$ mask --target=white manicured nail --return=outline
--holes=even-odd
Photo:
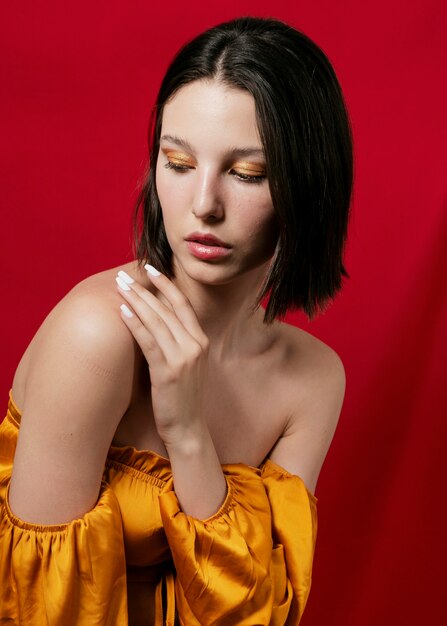
[[[152,275],[155,276],[159,276],[160,274],[161,273],[152,266],[153,265],[147,264],[143,267]]]
[[[120,308],[125,316],[131,318],[129,317],[133,317],[133,313],[130,310],[125,304],[121,304],[120,307]]]
[[[122,289],[126,291],[130,291],[131,289],[120,277],[116,277],[116,281],[119,287]]]
[[[121,270],[118,272],[118,276],[121,277],[122,280],[128,284],[131,284],[135,282],[133,278],[126,273],[125,271]]]

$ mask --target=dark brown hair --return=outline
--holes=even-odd
[[[164,106],[182,86],[197,80],[217,80],[223,85],[248,91],[254,98],[258,128],[266,158],[266,172],[273,205],[279,224],[279,234],[275,251],[253,308],[258,307],[265,296],[269,296],[263,322],[270,324],[277,316],[283,317],[288,309],[302,309],[311,321],[327,304],[342,287],[342,276],[350,277],[342,263],[349,219],[353,180],[353,143],[351,126],[343,95],[333,67],[321,49],[302,32],[275,18],[244,16],[212,27],[185,44],[175,55],[164,76],[151,114],[149,128],[149,159],[133,214],[134,250],[139,265],[149,262],[169,277],[173,277],[172,252],[166,236],[160,204],[155,185],[155,175]]]

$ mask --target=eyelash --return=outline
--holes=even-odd
[[[243,182],[252,183],[261,183],[265,178],[266,180],[266,175],[251,176],[249,175],[236,173],[237,178]],[[191,168],[187,166],[180,166],[169,161],[163,166],[169,169],[172,169],[177,172],[185,172]]]

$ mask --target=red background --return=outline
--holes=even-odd
[[[88,275],[131,260],[131,212],[146,156],[146,137],[150,110],[163,74],[174,53],[186,41],[212,25],[245,14],[277,17],[304,31],[326,52],[335,68],[346,97],[354,129],[356,172],[353,213],[345,262],[351,277],[329,310],[310,324],[301,313],[287,318],[332,346],[343,359],[348,379],[345,400],[337,431],[318,481],[319,527],[312,590],[302,623],[306,626],[385,626],[397,624],[435,626],[445,622],[446,502],[447,242],[446,159],[446,3],[441,1],[377,0],[373,5],[350,1],[276,2],[225,2],[216,6],[171,2],[162,8],[143,1],[103,2],[38,2],[4,3],[0,11],[0,140],[1,264],[3,279],[0,337],[2,354],[0,388],[4,411],[17,362],[45,316],[73,285]]]

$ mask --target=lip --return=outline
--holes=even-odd
[[[185,240],[189,242],[196,242],[201,243],[208,246],[216,246],[224,248],[232,248],[228,243],[224,242],[215,236],[210,233],[203,233],[196,231],[191,233],[185,237]]]
[[[186,245],[191,254],[200,259],[205,260],[217,259],[225,257],[231,254],[231,249],[225,247],[213,245],[208,245],[192,241],[186,241]]]

